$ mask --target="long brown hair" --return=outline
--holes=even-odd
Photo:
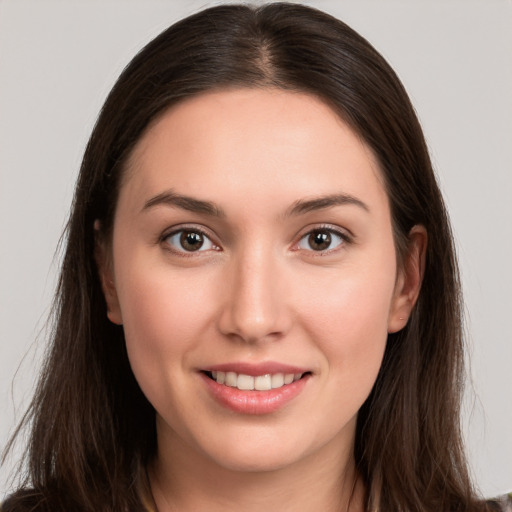
[[[392,69],[367,41],[342,22],[317,10],[296,4],[278,3],[257,7],[229,5],[210,8],[176,23],[148,44],[124,70],[107,99],[92,134],[83,159],[67,231],[67,246],[54,306],[55,321],[51,347],[37,389],[24,423],[32,425],[25,483],[4,505],[4,512],[23,510],[131,511],[143,509],[137,482],[156,449],[155,413],[136,383],[126,355],[122,328],[108,321],[94,257],[94,221],[100,220],[104,236],[110,236],[123,167],[134,146],[152,121],[179,100],[214,89],[240,87],[273,87],[310,93],[326,101],[362,138],[377,156],[390,200],[395,240],[399,259],[407,249],[408,233],[415,224],[425,225],[428,235],[426,266],[420,298],[405,329],[389,336],[382,367],[372,392],[359,413],[354,454],[358,470],[367,488],[367,510],[392,511],[469,511],[483,508],[475,497],[468,476],[459,427],[459,407],[463,378],[460,284],[449,223],[420,126],[406,92]]]

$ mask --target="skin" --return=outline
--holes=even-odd
[[[352,453],[357,413],[370,392],[380,367],[388,333],[403,328],[419,293],[426,240],[424,229],[418,226],[410,232],[410,249],[403,268],[398,269],[388,199],[372,150],[328,107],[314,96],[277,90],[243,89],[208,93],[175,105],[158,119],[137,143],[125,174],[118,201],[111,244],[99,247],[98,260],[110,320],[124,327],[129,358],[139,385],[157,412],[158,455],[150,470],[151,487],[158,510],[281,510],[348,510],[361,510],[364,490],[356,478]],[[312,373],[300,394],[275,413],[258,415],[236,413],[219,404],[208,391],[198,369],[232,361],[257,362],[275,361],[306,368]],[[170,192],[213,203],[224,213],[215,216],[164,202],[147,206],[154,197]],[[361,201],[290,213],[297,202],[341,193]],[[186,251],[173,233],[183,228],[208,235],[199,251]],[[311,245],[310,231],[332,236],[326,251]]]

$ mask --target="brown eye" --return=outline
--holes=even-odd
[[[303,236],[299,242],[298,247],[299,249],[318,252],[326,251],[335,249],[341,245],[346,241],[346,236],[336,231],[329,229],[316,229]]]
[[[311,248],[316,251],[322,251],[328,249],[331,244],[331,238],[332,238],[330,233],[326,231],[317,231],[310,234],[308,238],[308,243]]]
[[[183,253],[188,252],[202,252],[213,249],[218,251],[218,249],[207,235],[198,230],[186,229],[182,229],[167,236],[164,240],[174,251]]]
[[[190,231],[183,231],[180,236],[180,244],[183,249],[187,251],[196,251],[200,249],[204,243],[204,237],[201,233]]]

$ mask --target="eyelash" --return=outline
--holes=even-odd
[[[312,253],[316,256],[324,256],[340,249],[346,244],[352,243],[353,237],[346,232],[329,225],[322,225],[310,229],[300,237],[299,241],[293,246],[297,248],[293,250],[304,250]],[[332,243],[332,236],[338,238],[339,242],[336,247],[316,251],[312,248],[308,249],[302,249],[299,245],[305,240],[315,234],[329,234]]]
[[[173,253],[183,257],[190,257],[197,253],[206,252],[210,250],[221,251],[221,248],[211,239],[213,238],[207,231],[195,226],[181,226],[163,234],[160,240],[160,242],[166,245],[166,249]],[[184,248],[179,249],[168,240],[172,238],[180,236],[181,238],[185,233],[200,235],[202,238],[202,242],[197,250],[187,250]],[[201,250],[206,241],[211,247],[205,250]],[[178,240],[177,243],[182,244],[182,240]]]
[[[196,226],[181,226],[162,235],[159,241],[167,246],[167,250],[183,257],[190,257],[197,253],[207,252],[211,250],[218,251],[222,251],[221,247],[216,244],[209,233],[202,229]],[[339,247],[352,242],[353,240],[352,236],[342,231],[331,226],[318,226],[305,232],[293,246],[292,250],[299,251],[303,250],[321,256],[335,252]],[[337,246],[333,248],[322,249],[317,251],[311,248],[307,249],[299,246],[303,241],[315,234],[327,234],[331,237],[328,241],[330,246],[333,236],[339,239]],[[202,237],[201,244],[197,250],[186,250],[183,246],[181,237],[187,233],[193,235],[199,235]],[[168,240],[178,236],[179,234],[180,239],[175,241],[183,247],[179,249]],[[205,240],[211,246],[202,250]]]

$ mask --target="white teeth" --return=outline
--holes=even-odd
[[[237,386],[236,387],[241,390],[253,390],[254,388],[254,377],[242,374],[238,374]]]
[[[262,391],[276,389],[289,384],[300,379],[303,375],[302,373],[292,374],[294,373],[286,374],[281,373],[260,375],[255,377],[244,374],[239,374],[232,372],[212,371],[211,376],[217,383],[232,387],[235,387],[241,390],[257,390]]]
[[[254,382],[254,389],[259,390],[268,390],[272,389],[272,381],[270,373],[265,375],[255,377]]]
[[[284,384],[284,375],[280,373],[272,375],[271,380],[271,387],[275,389],[276,388],[282,387]]]
[[[226,372],[225,377],[225,384],[228,386],[233,387],[237,387],[237,374],[234,372]]]

